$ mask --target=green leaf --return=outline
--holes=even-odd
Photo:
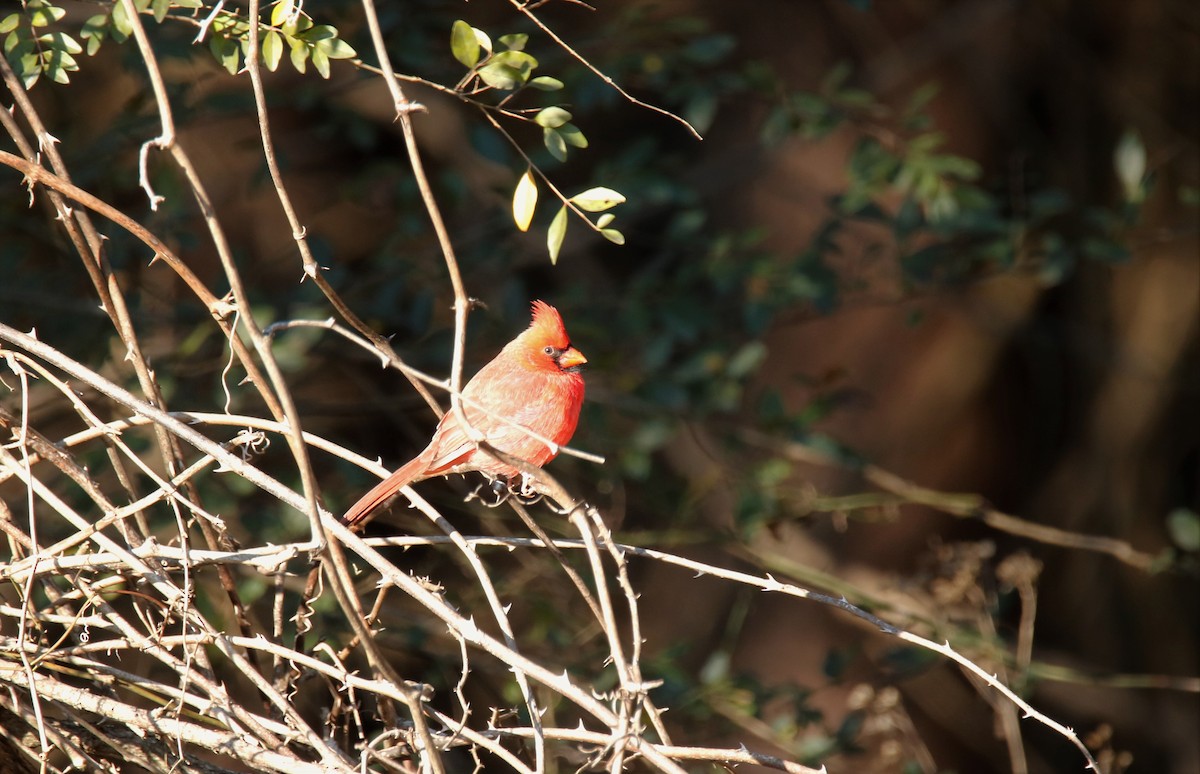
[[[221,65],[232,75],[236,75],[238,71],[240,48],[236,42],[220,35],[212,35],[210,39],[210,50]]]
[[[48,61],[48,65],[54,67],[60,67],[73,72],[79,69],[78,64],[74,57],[69,53],[61,50],[47,51]]]
[[[315,25],[297,34],[298,37],[306,42],[314,45],[322,41],[334,39],[338,36],[336,28],[329,25]]]
[[[588,141],[582,132],[574,124],[567,123],[558,128],[558,132],[566,143],[578,148],[588,148]]]
[[[726,365],[726,374],[732,378],[739,379],[749,376],[753,372],[764,362],[768,353],[766,345],[759,341],[755,340],[744,345],[731,357]]]
[[[568,222],[568,210],[566,206],[563,206],[554,217],[547,232],[547,244],[549,256],[552,264],[556,264],[561,247],[565,238]]]
[[[298,13],[293,16],[285,20],[282,26],[282,30],[284,34],[290,37],[295,37],[312,27],[313,23],[308,17],[301,13]]]
[[[1113,163],[1117,179],[1121,184],[1126,202],[1139,203],[1145,198],[1145,189],[1144,182],[1147,164],[1146,148],[1137,132],[1130,130],[1121,137],[1114,151]]]
[[[490,58],[485,66],[479,70],[480,75],[490,87],[506,90],[513,90],[522,86],[527,82],[533,69],[537,68],[537,60],[528,54],[520,51],[507,50],[497,53]],[[488,79],[492,78],[506,85],[497,85]],[[496,70],[490,76],[486,73],[491,70]]]
[[[132,25],[126,13],[124,5],[118,2],[113,7],[111,15],[113,29],[120,33],[122,41],[132,35],[133,30]]]
[[[528,34],[523,33],[505,34],[498,39],[500,43],[510,50],[519,51],[523,51],[528,39]]]
[[[165,18],[168,12],[173,5],[172,0],[153,0],[151,6],[154,18],[157,23],[161,23]]]
[[[615,229],[606,228],[600,230],[601,235],[606,239],[611,242],[618,245],[625,245],[625,237],[621,232]]]
[[[329,40],[323,41],[317,45],[329,59],[350,59],[357,57],[357,52],[350,45],[340,38],[336,38]]]
[[[515,189],[512,206],[514,222],[519,230],[523,232],[527,231],[532,220],[538,199],[538,189],[531,169],[527,169],[520,179]]]
[[[956,178],[960,180],[970,181],[978,179],[981,173],[980,165],[973,160],[958,156],[946,154],[929,158],[930,167],[944,176]]]
[[[306,70],[310,52],[311,49],[301,41],[294,39],[289,39],[288,43],[290,48],[289,57],[293,66],[299,73],[304,74]]]
[[[492,61],[501,62],[521,71],[526,74],[534,69],[536,69],[538,65],[536,58],[526,52],[514,50],[507,50],[496,53],[492,58]]]
[[[847,89],[838,93],[836,96],[837,101],[844,106],[860,109],[865,109],[873,107],[876,103],[875,96],[870,92],[864,89]]]
[[[493,45],[491,40],[487,33],[480,29],[476,28],[471,28],[478,43],[489,56],[493,50]]]
[[[591,212],[602,212],[627,201],[625,197],[615,190],[605,187],[594,187],[570,198],[571,202],[581,209]]]
[[[30,22],[33,27],[43,27],[48,26],[53,22],[62,19],[66,12],[62,9],[54,6],[45,5],[37,8],[31,8],[28,13]]]
[[[457,20],[452,24],[450,47],[455,59],[468,68],[473,68],[479,61],[481,47],[474,30],[468,23],[462,20]]]
[[[4,47],[5,53],[12,59],[16,59],[28,54],[35,54],[35,47],[34,42],[27,28],[19,28],[5,38]]]
[[[555,78],[548,76],[539,76],[529,81],[528,86],[543,91],[556,91],[564,88],[563,82]]]
[[[57,31],[40,36],[38,40],[49,45],[51,48],[72,54],[81,53],[83,50],[79,43],[70,36],[62,32]]]
[[[945,136],[939,132],[926,132],[915,137],[910,141],[908,149],[910,154],[926,154],[940,147],[945,142]]]
[[[330,76],[330,69],[328,56],[322,48],[318,46],[313,48],[311,52],[311,60],[314,66],[323,79],[328,79]]]
[[[21,58],[16,69],[21,78],[26,89],[31,89],[36,83],[40,77],[42,71],[38,58],[36,54],[30,54]]]
[[[1167,528],[1172,540],[1183,550],[1191,552],[1200,551],[1200,514],[1187,508],[1179,507],[1170,512],[1167,517]]]
[[[108,17],[102,14],[93,16],[86,20],[81,29],[81,37],[87,41],[86,52],[90,57],[98,51],[106,36],[108,25]]]
[[[547,149],[554,158],[561,162],[566,162],[567,154],[566,142],[558,130],[550,128],[544,128],[543,133],[543,137],[544,143]]]
[[[719,104],[718,96],[711,92],[702,92],[688,101],[684,108],[684,114],[688,122],[700,132],[705,134],[713,123]]]
[[[269,71],[275,72],[282,58],[284,46],[282,37],[276,30],[271,30],[267,32],[262,41],[261,48],[263,61]]]
[[[558,128],[569,122],[572,117],[571,113],[560,107],[554,106],[543,109],[535,116],[534,121],[539,125],[546,128]]]
[[[0,20],[0,34],[5,34],[10,32],[17,28],[21,20],[21,17],[19,13],[11,13],[2,20]]]
[[[604,213],[596,220],[596,227],[602,229],[608,226],[615,219],[615,215],[611,213]]]
[[[60,84],[69,84],[68,71],[78,71],[78,66],[70,67],[60,60],[55,59],[46,64],[46,71],[53,81]]]
[[[295,0],[281,0],[273,6],[270,16],[270,22],[272,26],[280,27],[292,16],[295,11]]]
[[[520,86],[523,80],[520,71],[508,65],[493,61],[481,68],[478,72],[479,77],[490,87],[500,90],[513,90]]]

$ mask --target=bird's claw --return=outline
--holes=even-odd
[[[492,508],[500,506],[512,498],[524,505],[531,505],[542,499],[542,495],[533,485],[533,479],[522,473],[518,483],[517,479],[500,477],[492,478],[476,487],[468,496],[468,500],[477,499],[486,507]]]
[[[468,501],[475,499],[479,500],[485,507],[494,508],[503,504],[513,494],[506,480],[502,478],[490,478],[486,481],[480,484],[469,493],[466,499]]]

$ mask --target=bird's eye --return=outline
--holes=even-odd
[[[555,349],[553,346],[547,345],[543,350],[544,353],[549,356],[555,356]]]

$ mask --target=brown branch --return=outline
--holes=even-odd
[[[922,486],[875,465],[854,466],[816,449],[799,443],[784,441],[755,430],[744,429],[739,432],[743,439],[756,446],[773,450],[797,462],[859,471],[865,480],[899,499],[896,504],[923,505],[959,518],[977,519],[997,530],[1045,544],[1105,554],[1142,571],[1155,572],[1164,568],[1165,558],[1134,549],[1129,543],[1113,538],[1076,533],[1028,521],[993,508],[979,494],[949,493]]]

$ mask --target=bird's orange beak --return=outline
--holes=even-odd
[[[564,350],[557,360],[559,367],[565,371],[578,370],[580,367],[588,362],[585,356],[577,349],[572,346]]]

